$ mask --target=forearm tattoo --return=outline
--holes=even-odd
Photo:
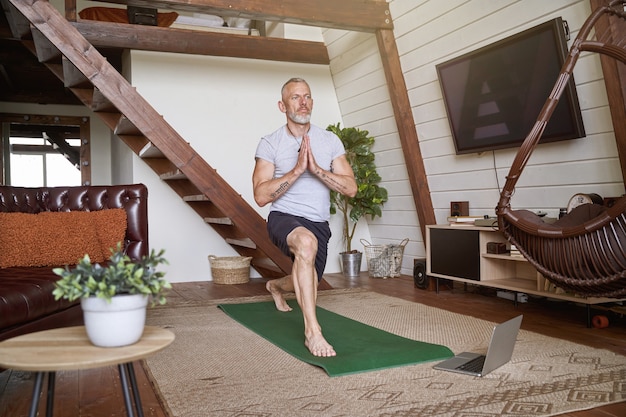
[[[274,199],[281,195],[283,193],[288,189],[290,185],[288,181],[286,181],[282,183],[277,190],[270,194],[271,198]]]
[[[328,184],[334,189],[338,191],[346,189],[345,188],[345,186],[341,183],[330,176],[325,173],[327,172],[322,171],[320,176],[324,182]]]

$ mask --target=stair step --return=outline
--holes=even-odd
[[[12,35],[17,39],[22,39],[30,36],[31,32],[31,28],[30,23],[26,17],[20,12],[9,2],[4,2],[4,11],[7,18]]]
[[[32,32],[33,38],[35,44],[37,57],[40,62],[45,63],[56,59],[60,59],[62,55],[58,48],[43,34],[36,28],[32,28]]]
[[[160,175],[160,178],[165,181],[170,180],[186,179],[187,178],[184,173],[177,169],[178,170],[168,172]]]
[[[93,92],[93,96],[91,106],[91,110],[95,112],[118,112],[117,108],[113,104],[110,100],[103,95],[99,89],[94,88]]]
[[[89,88],[90,89],[80,88],[73,88],[69,89],[74,93],[74,95],[78,97],[84,105],[90,108],[93,100],[93,89]]]
[[[31,40],[22,40],[22,45],[35,56],[36,56],[36,48],[33,41]]]
[[[197,195],[188,195],[183,197],[183,201],[188,202],[193,202],[210,201],[209,197],[203,194],[199,194]]]
[[[64,57],[62,60],[63,77],[64,81],[64,86],[70,88],[74,87],[78,88],[83,87],[87,87],[91,86],[91,83],[87,77],[83,73],[78,70],[74,64]]]
[[[232,245],[255,249],[258,247],[256,245],[251,239],[247,238],[242,238],[238,239],[230,238],[225,238],[226,242]]]
[[[150,142],[148,142],[141,150],[139,153],[139,157],[144,158],[163,158],[164,154],[155,146]]]
[[[253,266],[256,267],[263,268],[267,270],[273,271],[277,273],[284,273],[270,258],[264,257],[266,258],[253,258],[252,263]]]
[[[205,223],[213,224],[232,225],[234,224],[232,220],[228,217],[205,217],[204,219]]]
[[[64,80],[64,76],[62,64],[58,63],[45,63],[46,67],[60,80]]]
[[[110,130],[114,133],[119,122],[120,117],[120,113],[106,112],[98,112],[97,114],[100,118]]]
[[[122,115],[119,120],[114,133],[117,135],[141,135],[140,130],[124,115]]]

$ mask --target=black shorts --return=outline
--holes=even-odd
[[[318,277],[318,282],[321,281],[326,264],[327,258],[328,245],[331,235],[331,231],[328,222],[313,222],[305,218],[275,211],[271,211],[268,217],[267,228],[269,236],[273,243],[284,253],[293,260],[294,258],[287,243],[287,236],[297,227],[304,227],[315,235],[318,241],[318,248],[315,262],[315,266]]]

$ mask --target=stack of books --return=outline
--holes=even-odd
[[[466,226],[474,226],[474,222],[479,219],[483,219],[485,217],[481,216],[449,216],[447,219],[449,224],[455,226],[465,225]]]
[[[510,248],[510,256],[512,257],[516,257],[523,258],[523,256],[519,250],[517,249],[515,245],[511,245]]]

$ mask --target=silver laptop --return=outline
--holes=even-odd
[[[495,326],[494,327],[486,355],[469,352],[464,352],[435,365],[434,369],[450,371],[482,377],[510,361],[513,351],[523,316],[521,315]]]

